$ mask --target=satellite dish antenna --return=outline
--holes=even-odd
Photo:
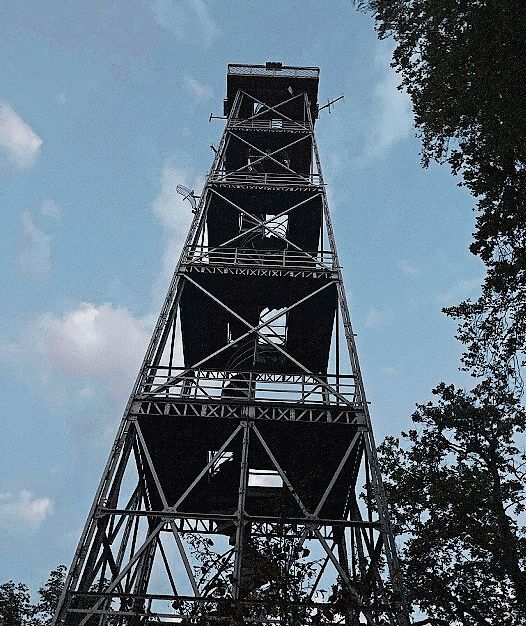
[[[196,200],[199,196],[195,196],[194,190],[191,190],[186,187],[182,185],[177,185],[176,188],[177,193],[183,196],[183,200],[188,200],[192,207],[192,213],[196,213],[197,204]]]

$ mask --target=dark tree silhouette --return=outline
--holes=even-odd
[[[0,585],[0,626],[50,626],[54,611],[59,599],[62,588],[64,584],[66,569],[65,565],[60,565],[51,572],[47,581],[38,591],[39,598],[37,604],[32,604],[28,587],[22,583],[7,582]]]
[[[407,445],[403,448],[397,438],[387,438],[380,448],[388,498],[391,504],[395,528],[405,539],[401,552],[409,598],[430,617],[430,624],[444,624],[517,626],[526,623],[526,553],[525,528],[520,525],[520,515],[524,512],[526,455],[516,445],[516,434],[526,426],[526,414],[519,402],[505,391],[501,393],[485,380],[469,393],[441,383],[434,391],[439,401],[419,406],[413,417],[415,428],[404,435]]]
[[[522,386],[520,369],[523,362],[526,343],[526,103],[526,3],[522,0],[361,0],[358,4],[374,15],[379,36],[394,38],[393,67],[401,74],[403,87],[411,96],[417,129],[422,141],[422,161],[425,167],[432,160],[449,163],[452,170],[477,199],[476,209],[477,219],[471,251],[483,260],[488,270],[481,297],[477,303],[465,302],[447,311],[462,323],[461,338],[466,342],[468,359],[471,350],[470,342],[480,336],[488,338],[498,332],[499,342],[493,342],[491,357],[475,362],[471,359],[469,366],[491,368],[495,359],[515,369],[515,375],[509,382]]]
[[[453,625],[508,626],[526,623],[526,544],[523,513],[526,458],[518,440],[526,428],[522,377],[526,347],[526,89],[526,3],[522,0],[364,0],[356,3],[373,14],[380,38],[393,37],[395,44],[392,63],[412,100],[416,127],[422,142],[422,164],[427,167],[431,161],[446,163],[475,197],[477,218],[470,250],[481,258],[488,270],[477,302],[466,301],[444,311],[459,322],[458,338],[463,342],[462,368],[475,377],[474,387],[469,393],[441,383],[434,391],[439,401],[419,406],[412,418],[416,428],[403,435],[405,442],[389,437],[380,448],[389,497],[393,505],[396,526],[405,538],[402,555],[411,600],[430,617],[420,621],[437,626]]]
[[[30,601],[30,595],[27,586],[21,583],[16,583],[10,581],[0,585],[0,624],[3,626],[24,626],[29,625],[30,621],[32,607]]]

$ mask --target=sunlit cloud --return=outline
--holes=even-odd
[[[79,395],[85,398],[92,397],[97,389],[102,389],[119,401],[126,400],[146,350],[153,324],[152,316],[136,317],[125,308],[106,303],[102,304],[82,303],[59,315],[49,312],[40,316],[33,324],[26,328],[20,341],[0,346],[0,357],[9,362],[25,368],[32,366],[35,372],[40,372],[40,379],[48,382],[55,380],[57,375],[64,375],[79,382],[78,389]]]
[[[203,0],[154,0],[150,6],[154,18],[158,25],[172,33],[179,42],[205,46],[210,47],[217,36],[219,32],[217,24],[211,13],[207,3]]]
[[[0,493],[0,524],[22,524],[27,526],[36,527],[42,523],[52,512],[52,500],[48,497],[34,498],[31,492],[27,490],[22,490],[16,495],[10,492],[4,493]]]
[[[25,169],[31,167],[36,161],[42,144],[42,140],[32,129],[16,112],[6,101],[0,101],[0,170],[8,170]]]
[[[401,273],[408,276],[417,276],[421,273],[418,267],[404,259],[402,259],[398,262],[398,266]]]
[[[40,316],[23,330],[20,340],[0,345],[0,358],[20,368],[33,367],[43,384],[51,389],[58,376],[64,376],[78,381],[77,395],[87,400],[99,395],[101,389],[120,402],[127,398],[145,353],[157,315],[180,256],[193,217],[192,208],[175,190],[180,183],[200,194],[203,180],[181,169],[168,165],[162,170],[159,193],[152,203],[152,211],[161,224],[165,234],[165,246],[159,275],[155,285],[150,315],[137,316],[127,309],[111,303],[84,302],[69,308],[60,314],[50,311]],[[37,228],[31,215],[26,212],[23,217],[25,226],[24,261],[26,271],[37,272],[37,260],[41,261],[44,268],[49,265],[49,237]],[[53,203],[47,202],[41,208],[41,212],[53,216],[60,215]],[[180,336],[176,338],[176,361],[182,360]],[[48,246],[37,255],[37,243]]]
[[[436,294],[436,300],[443,305],[454,305],[467,298],[477,297],[480,292],[480,288],[483,278],[478,276],[477,278],[456,280],[449,289],[443,292]]]
[[[400,82],[400,76],[389,66],[390,54],[383,52],[376,55],[376,65],[382,69],[382,74],[374,90],[373,107],[369,133],[363,154],[366,160],[372,160],[384,158],[395,144],[409,135],[413,126],[413,118],[410,99],[407,93],[398,89]]]
[[[185,77],[184,81],[188,89],[193,96],[195,100],[202,101],[210,100],[213,96],[213,92],[211,88],[207,85],[201,83],[195,79],[190,77]]]
[[[21,225],[19,235],[17,265],[20,272],[31,279],[40,280],[48,278],[51,273],[52,262],[51,257],[51,248],[52,236],[39,228],[30,212],[24,211],[21,215]]]
[[[368,313],[365,320],[364,325],[367,328],[376,328],[383,325],[387,319],[387,315],[386,313],[375,308],[372,308]]]
[[[40,211],[42,215],[55,219],[59,219],[61,214],[60,209],[55,202],[51,199],[45,199],[40,208]]]
[[[167,164],[163,169],[160,181],[160,190],[152,205],[152,211],[162,224],[166,234],[166,241],[162,263],[162,269],[156,285],[154,299],[157,303],[165,294],[179,259],[193,216],[190,204],[176,191],[177,185],[183,185],[199,194],[204,183],[203,179],[184,170]]]
[[[77,307],[67,311],[60,316],[49,313],[40,318],[38,327],[45,357],[53,368],[71,376],[96,380],[104,386],[109,393],[117,397],[125,397],[130,389],[144,355],[151,331],[152,321],[150,317],[136,318],[126,308],[105,304],[83,303]]]

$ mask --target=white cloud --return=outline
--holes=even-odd
[[[420,274],[420,270],[414,265],[408,262],[407,260],[401,259],[398,263],[398,267],[403,274],[410,276],[416,276]]]
[[[17,496],[9,492],[0,494],[0,523],[12,524],[15,523],[20,523],[35,527],[44,521],[52,513],[52,502],[49,497],[33,498],[31,492],[26,490],[21,490]]]
[[[219,31],[217,24],[211,14],[207,3],[203,0],[154,0],[150,6],[152,13],[157,24],[174,34],[179,42],[190,43],[209,47],[217,36]]]
[[[151,317],[136,318],[127,309],[107,304],[96,305],[91,303],[83,303],[76,308],[67,311],[60,317],[50,313],[43,316],[39,321],[36,329],[44,357],[52,368],[74,377],[87,378],[96,381],[103,386],[113,395],[119,398],[126,397],[131,389],[131,384],[137,373],[149,340],[152,323]],[[82,395],[87,396],[86,390],[91,388],[84,386],[81,391]]]
[[[60,210],[56,203],[51,199],[47,199],[42,203],[40,211],[44,216],[50,217],[57,220],[60,216]]]
[[[156,314],[140,317],[134,316],[128,309],[110,304],[82,303],[67,310],[61,315],[51,312],[42,315],[32,324],[26,328],[22,337],[18,342],[0,345],[0,358],[16,367],[31,367],[44,386],[53,387],[59,375],[66,376],[78,381],[75,391],[77,396],[89,400],[102,388],[120,403],[128,397],[146,350],[159,309],[176,266],[193,217],[190,205],[176,191],[177,184],[182,184],[200,193],[203,181],[190,175],[186,172],[171,166],[165,166],[161,176],[159,193],[152,204],[152,211],[161,223],[166,234],[166,240],[161,271],[155,287],[153,309]],[[175,362],[182,362],[181,338],[176,335]],[[30,233],[37,229],[28,213],[25,217]],[[43,211],[55,213],[48,205]]]
[[[478,278],[468,279],[460,279],[454,282],[452,286],[446,291],[436,295],[436,300],[446,306],[452,306],[469,297],[477,297],[480,292],[480,287],[483,279],[479,276]]]
[[[199,194],[203,185],[203,180],[175,167],[167,165],[163,168],[160,184],[160,191],[152,205],[152,211],[162,224],[167,234],[167,239],[163,256],[163,267],[155,288],[156,293],[154,299],[157,303],[164,296],[167,288],[172,277],[190,226],[193,216],[190,204],[179,195],[176,190],[177,185],[184,185]]]
[[[187,87],[192,94],[196,100],[203,101],[207,100],[213,97],[213,92],[211,88],[207,85],[201,83],[195,79],[189,77],[185,77],[184,81]]]
[[[32,216],[28,211],[24,211],[21,215],[21,226],[19,234],[18,260],[18,268],[21,273],[33,279],[43,279],[48,278],[51,272],[51,247],[52,237],[37,226]]]
[[[372,308],[368,313],[364,323],[364,326],[368,328],[375,328],[381,326],[387,320],[387,315],[383,312],[382,312],[375,308]]]
[[[16,112],[7,102],[0,102],[0,168],[4,170],[15,169],[23,169],[31,167],[36,161],[42,144],[42,140]]]
[[[413,121],[410,98],[407,93],[397,89],[400,83],[400,78],[389,65],[391,55],[383,52],[376,55],[376,64],[380,67],[385,68],[382,77],[375,87],[372,124],[364,151],[364,157],[368,159],[379,159],[384,157],[395,143],[409,135],[412,129]]]
[[[135,317],[125,308],[104,304],[82,303],[60,315],[49,312],[43,315],[27,328],[19,342],[0,345],[0,358],[14,366],[21,366],[25,371],[29,366],[45,386],[54,387],[59,375],[65,375],[70,379],[80,381],[77,386],[69,391],[70,395],[74,391],[77,396],[88,399],[94,396],[102,388],[119,402],[126,401],[146,350],[154,320],[151,316]]]

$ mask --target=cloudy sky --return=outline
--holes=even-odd
[[[391,43],[377,41],[372,20],[354,9],[351,0],[129,0],[120,3],[107,0],[4,0],[0,9],[0,245],[2,276],[0,291],[1,436],[0,441],[0,580],[23,580],[35,588],[55,565],[70,561],[130,389],[191,218],[174,188],[181,183],[199,190],[213,155],[209,146],[221,137],[221,121],[208,122],[209,113],[221,115],[227,62],[262,63],[268,60],[321,67],[321,100],[345,94],[345,101],[320,117],[317,131],[363,369],[378,439],[407,427],[414,403],[429,400],[432,387],[442,380],[461,382],[454,324],[440,313],[442,307],[477,293],[483,270],[467,249],[473,225],[472,200],[445,168],[421,169],[408,98],[397,90],[397,77],[389,67]]]

